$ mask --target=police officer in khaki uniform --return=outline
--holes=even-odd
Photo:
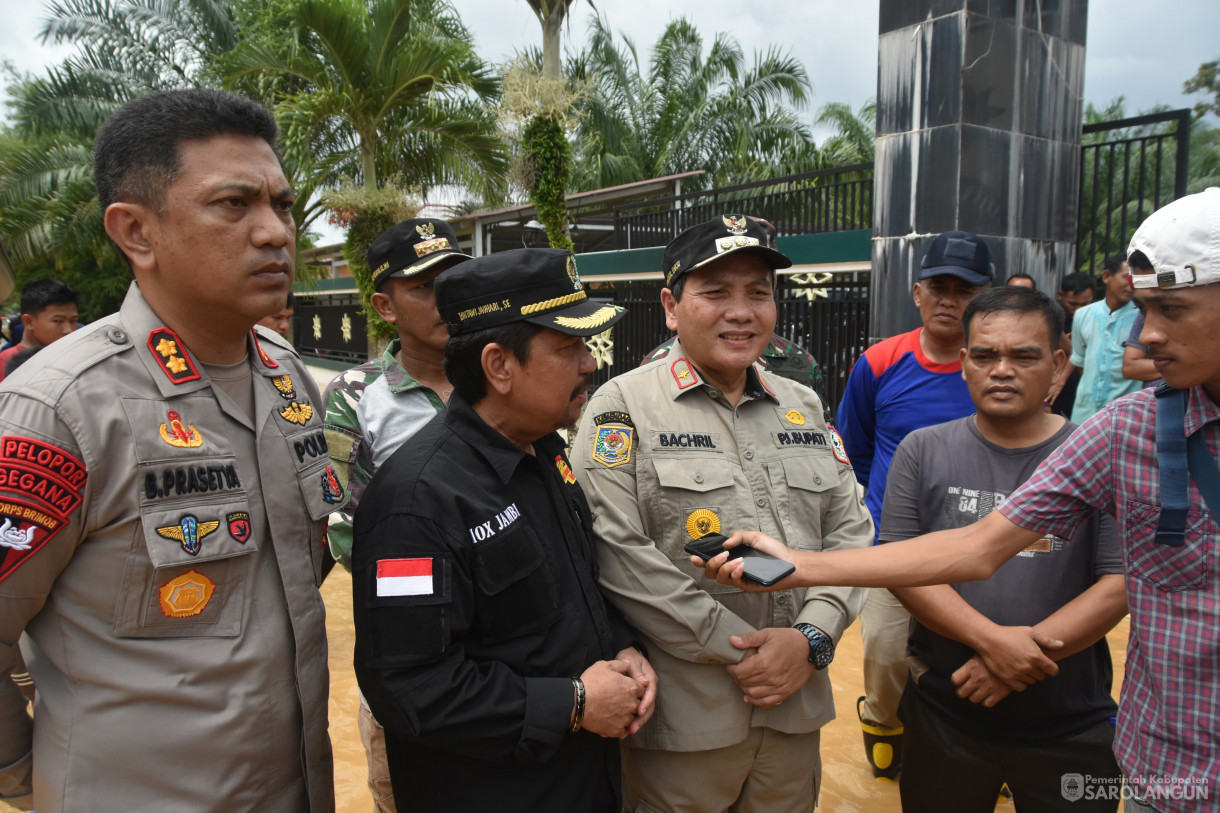
[[[291,191],[274,150],[276,126],[262,106],[235,94],[199,90],[147,95],[117,111],[96,139],[96,179],[107,232],[129,260],[136,278],[118,314],[106,317],[47,348],[0,387],[0,685],[5,685],[19,635],[38,691],[33,723],[15,691],[0,695],[0,797],[35,806],[39,812],[123,810],[322,812],[333,810],[333,768],[327,729],[328,675],[323,606],[318,591],[324,559],[324,519],[345,500],[327,460],[317,389],[293,349],[272,332],[252,327],[261,316],[280,307],[293,280],[295,236]]]
[[[827,667],[836,641],[860,610],[865,593],[857,589],[800,589],[759,598],[693,575],[683,545],[709,532],[764,528],[793,548],[816,551],[869,545],[874,531],[840,442],[822,420],[822,404],[810,389],[764,371],[755,362],[772,336],[776,318],[775,269],[791,266],[758,220],[731,214],[683,231],[665,250],[666,289],[661,292],[668,325],[680,338],[668,357],[610,380],[589,400],[572,457],[595,516],[602,590],[646,639],[661,686],[655,718],[623,746],[625,809],[629,811],[810,811],[820,782],[819,729],[835,716]]]

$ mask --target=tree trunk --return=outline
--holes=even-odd
[[[551,80],[559,80],[561,76],[560,66],[562,24],[566,13],[566,5],[564,0],[549,0],[553,4],[546,9],[545,16],[542,21],[543,29],[543,65],[542,74],[544,79]]]

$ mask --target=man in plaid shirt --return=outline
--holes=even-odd
[[[754,532],[735,534],[738,539],[798,564],[796,573],[772,589],[788,589],[799,583],[824,585],[909,586],[988,578],[1002,563],[1047,532],[1067,537],[1094,508],[1113,513],[1119,523],[1132,625],[1115,744],[1116,757],[1129,780],[1122,792],[1127,813],[1176,813],[1213,808],[1220,791],[1220,530],[1192,476],[1188,481],[1184,544],[1174,546],[1156,540],[1162,508],[1156,429],[1157,398],[1144,389],[1107,405],[1061,446],[1005,504],[974,525],[864,550],[801,555]],[[1213,460],[1220,456],[1220,209],[1220,187],[1169,203],[1149,217],[1134,234],[1128,253],[1139,308],[1146,316],[1141,340],[1166,383],[1187,393],[1184,429],[1187,438],[1201,432]],[[1064,773],[1062,791],[1066,800],[1120,792],[1076,774]],[[741,559],[726,563],[726,553],[706,564],[708,575],[746,589],[759,589],[750,582],[741,583]],[[1032,651],[1019,666],[1034,682],[1042,652]]]

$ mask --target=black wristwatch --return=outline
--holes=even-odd
[[[809,661],[819,670],[825,669],[833,660],[835,647],[833,642],[828,635],[810,623],[799,623],[793,626],[807,638],[810,648]]]

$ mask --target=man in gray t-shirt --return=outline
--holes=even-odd
[[[908,649],[911,674],[899,711],[906,728],[901,792],[904,811],[992,811],[1000,787],[1007,781],[1018,804],[1042,810],[1115,810],[1118,801],[1080,799],[1060,781],[1065,773],[1120,778],[1111,748],[1116,707],[1110,695],[1112,667],[1104,635],[1127,611],[1115,521],[1100,514],[1080,526],[1073,539],[1045,536],[1006,564],[988,581],[893,590],[914,615]],[[962,354],[963,372],[978,414],[913,432],[900,445],[891,464],[880,529],[881,542],[905,540],[936,530],[965,527],[984,517],[1018,487],[1076,428],[1062,417],[1042,412],[1042,401],[1064,359],[1058,345],[1063,313],[1036,290],[1005,288],[981,294],[965,311],[966,346]]]

